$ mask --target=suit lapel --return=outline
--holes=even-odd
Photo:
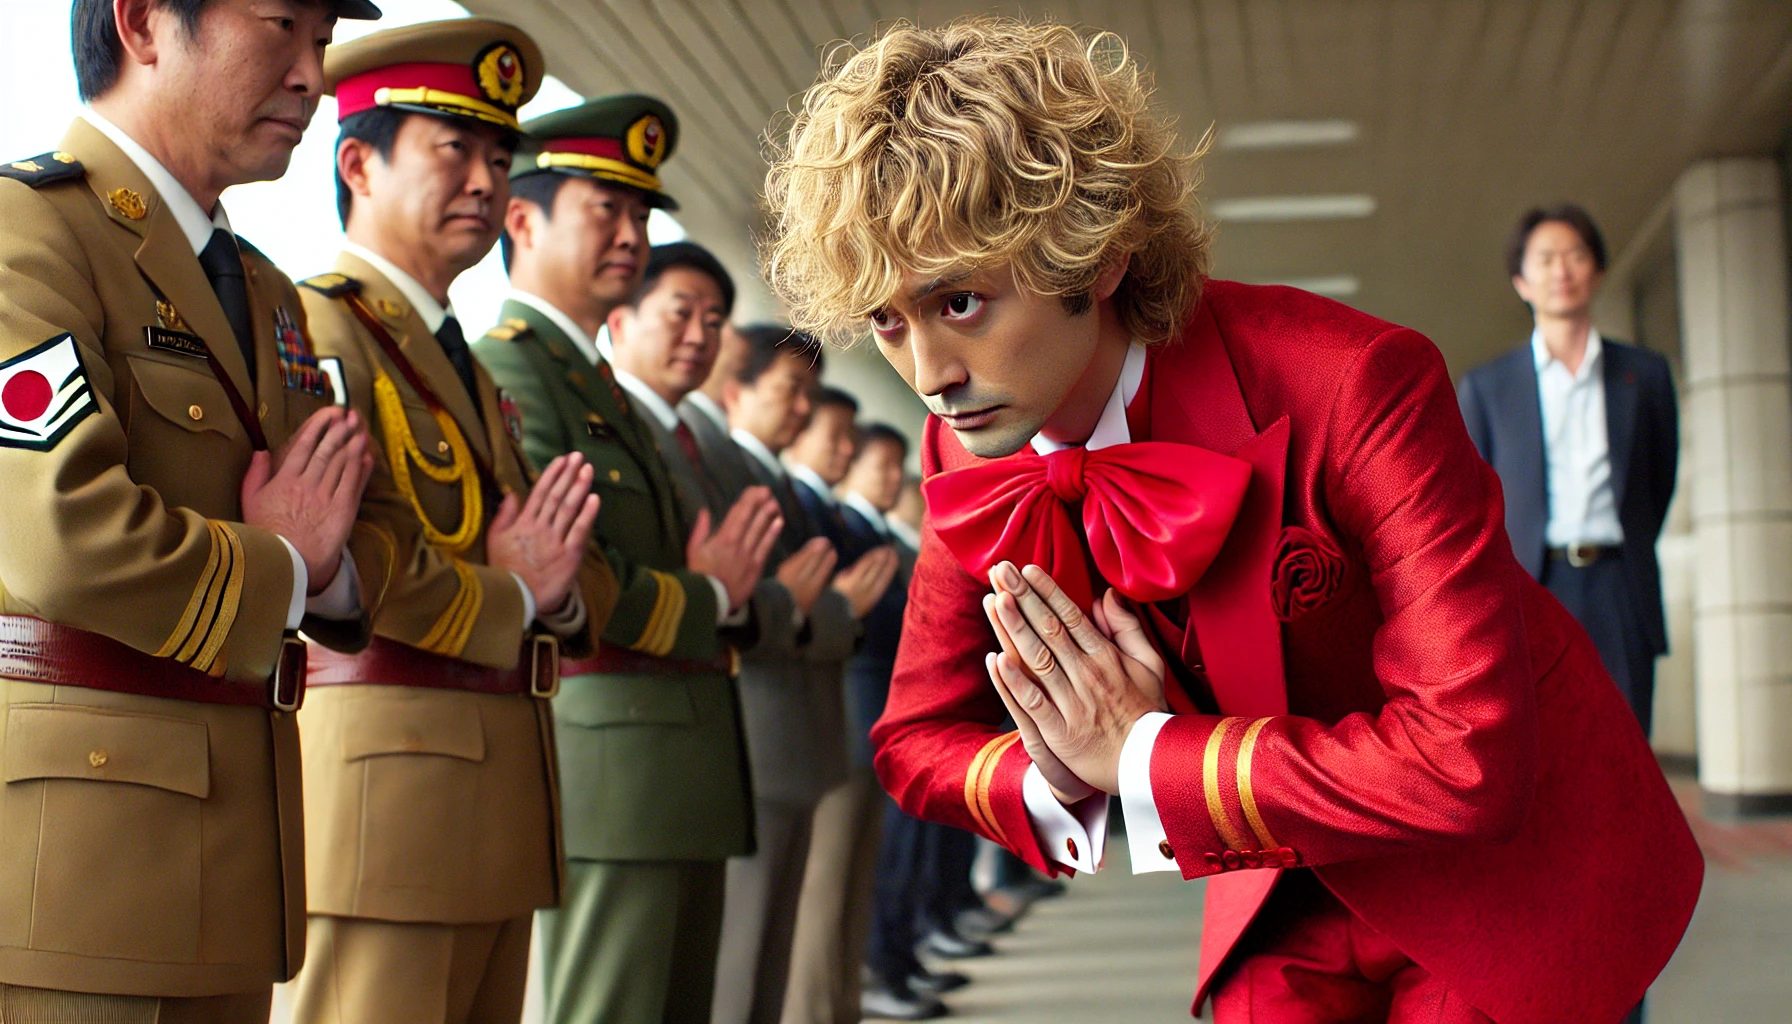
[[[282,408],[284,383],[277,343],[274,332],[277,293],[263,280],[256,260],[244,259],[247,278],[256,357],[256,413],[259,417],[270,447],[278,450],[286,439],[286,422],[284,415],[267,415],[261,411]]]
[[[1228,714],[1254,716],[1286,714],[1287,706],[1280,624],[1274,613],[1270,590],[1274,553],[1280,533],[1290,425],[1285,415],[1260,432],[1252,421],[1224,342],[1206,304],[1202,304],[1192,329],[1170,356],[1156,349],[1148,376],[1151,440],[1188,443],[1231,455],[1251,464],[1252,475],[1241,509],[1218,557],[1188,594],[1189,624],[1182,653],[1185,661],[1203,668],[1220,709]]]
[[[335,271],[362,282],[362,298],[381,321],[426,385],[447,411],[478,455],[490,466],[493,450],[487,422],[483,422],[475,406],[475,397],[469,394],[440,345],[419,314],[384,274],[352,254],[341,253],[336,264]]]
[[[87,182],[114,223],[121,225],[139,239],[133,255],[141,273],[185,322],[187,330],[201,338],[242,396],[257,393],[230,324],[178,221],[136,165],[118,147],[84,119],[74,121],[61,145],[87,168]],[[143,205],[137,209],[122,200],[134,194]]]
[[[1515,439],[1519,451],[1530,451],[1535,455],[1525,461],[1534,475],[1531,493],[1542,496],[1544,507],[1541,511],[1545,522],[1548,517],[1548,473],[1539,380],[1531,345],[1528,340],[1522,350],[1513,356],[1512,393],[1513,408],[1523,413],[1514,417]],[[1516,489],[1508,484],[1507,491]]]
[[[1627,353],[1618,345],[1606,341],[1602,348],[1602,381],[1605,392],[1606,420],[1614,510],[1621,510],[1623,506],[1635,432],[1637,408],[1637,387],[1635,371],[1628,364]]]

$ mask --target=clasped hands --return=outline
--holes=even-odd
[[[993,591],[982,603],[1003,650],[986,656],[986,666],[996,690],[1017,725],[1024,747],[1059,800],[1068,806],[1099,792],[1118,793],[1120,753],[1134,724],[1147,713],[1167,710],[1164,695],[1165,663],[1138,620],[1109,589],[1086,616],[1043,569],[1031,564],[1020,570],[1005,560],[990,570]]]

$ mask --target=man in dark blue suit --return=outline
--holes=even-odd
[[[1607,261],[1604,243],[1589,215],[1576,205],[1531,210],[1520,222],[1507,256],[1514,288],[1535,314],[1531,343],[1468,372],[1458,386],[1461,411],[1475,445],[1502,479],[1508,532],[1519,562],[1554,593],[1590,633],[1611,676],[1627,697],[1646,734],[1650,727],[1655,658],[1667,649],[1656,545],[1675,485],[1678,446],[1677,405],[1668,363],[1659,354],[1601,337],[1589,313]]]

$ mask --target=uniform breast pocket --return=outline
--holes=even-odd
[[[4,769],[9,801],[40,804],[30,943],[31,948],[162,963],[193,963],[199,956],[202,867],[202,807],[210,791],[208,732],[203,722],[67,705],[13,705],[6,718]]]
[[[596,450],[583,449],[594,471],[594,487],[600,495],[652,495],[652,490],[646,476],[634,459],[618,446],[605,446]]]
[[[154,487],[168,505],[191,507],[210,515],[228,515],[238,500],[238,484],[252,448],[222,386],[204,362],[132,356],[127,358],[131,374],[128,468],[134,481]],[[214,471],[191,472],[198,465]]]
[[[371,694],[345,707],[342,741],[345,761],[362,763],[365,774],[361,829],[363,839],[361,882],[377,886],[440,889],[454,886],[464,852],[473,846],[486,741],[479,709],[470,696],[448,691],[404,691]]]

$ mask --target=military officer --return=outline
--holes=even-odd
[[[558,902],[562,878],[553,741],[547,701],[558,684],[558,643],[575,653],[592,649],[614,603],[615,579],[586,543],[599,500],[589,492],[591,471],[576,455],[549,463],[531,487],[510,405],[473,361],[447,295],[450,283],[491,249],[508,196],[507,173],[520,134],[514,111],[534,93],[543,74],[541,53],[526,33],[503,23],[461,18],[373,34],[327,52],[324,72],[339,105],[338,188],[347,242],[333,272],[304,281],[304,299],[323,364],[353,408],[371,420],[397,500],[362,504],[361,520],[398,552],[366,651],[354,657],[314,657],[310,678],[315,694],[304,715],[310,955],[294,992],[294,1018],[303,1022],[514,1022],[521,1012],[532,911]]]
[[[296,972],[303,950],[303,872],[296,721],[305,668],[297,628],[347,648],[367,642],[363,602],[390,567],[381,547],[363,530],[344,552],[372,459],[361,418],[334,408],[305,333],[304,312],[289,279],[232,231],[218,194],[232,184],[280,177],[324,86],[320,55],[338,17],[378,17],[368,2],[303,4],[218,0],[182,9],[156,0],[75,0],[72,43],[84,111],[53,151],[0,166],[0,476],[7,480],[7,524],[0,532],[0,752],[8,769],[0,804],[7,840],[0,854],[0,1020],[266,1022],[272,986]],[[287,31],[267,30],[270,10]]]
[[[621,593],[596,657],[563,664],[563,688],[554,701],[568,860],[565,906],[541,914],[548,1021],[708,1024],[726,859],[751,848],[751,797],[735,691],[734,616],[745,612],[782,519],[767,489],[754,489],[714,522],[706,509],[681,510],[658,445],[642,417],[655,413],[624,393],[593,340],[614,305],[640,286],[648,254],[646,219],[651,208],[673,206],[656,173],[677,144],[677,121],[664,103],[637,95],[594,100],[529,122],[530,150],[514,166],[504,242],[512,288],[499,324],[473,350],[520,411],[525,452],[539,464],[574,451],[591,463],[603,505],[594,533],[620,578]],[[674,313],[697,343],[700,381],[727,313],[720,295],[682,302]]]

